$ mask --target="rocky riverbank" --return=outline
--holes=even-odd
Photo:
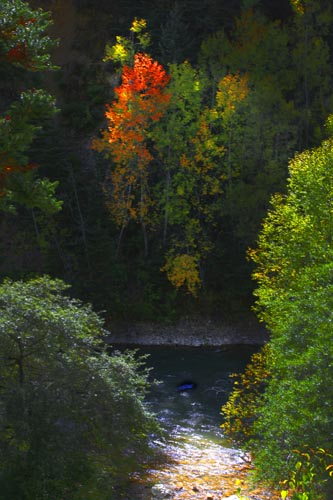
[[[187,401],[190,412],[184,420],[183,412],[172,426],[167,427],[168,441],[154,441],[158,457],[153,464],[147,464],[144,472],[133,475],[127,490],[121,498],[125,500],[230,500],[278,500],[278,495],[263,488],[251,486],[248,476],[251,466],[250,457],[242,451],[224,446],[224,441],[217,424],[216,432],[206,426],[196,424],[202,420],[200,401],[186,397],[182,396],[182,413]],[[109,324],[110,335],[106,339],[111,345],[124,344],[141,346],[220,346],[221,349],[207,350],[220,353],[221,358],[219,363],[223,364],[222,352],[230,346],[239,344],[260,345],[268,340],[268,333],[256,320],[229,324],[218,323],[207,320],[184,319],[173,326],[168,326],[150,323],[130,324]],[[163,404],[158,412],[159,418],[168,426],[173,408],[172,397],[165,387],[161,394]],[[206,349],[191,350],[195,355],[192,363],[202,365],[197,356]],[[168,380],[168,374],[173,375],[174,367],[162,375],[161,380]],[[217,399],[222,399],[217,387],[213,386]],[[182,356],[182,369],[186,369],[186,359]],[[210,363],[210,369],[214,371],[214,364]],[[204,391],[205,386],[201,379],[201,387]]]
[[[264,488],[251,486],[248,472],[251,468],[250,456],[240,450],[227,448],[195,434],[181,435],[176,433],[172,441],[165,445],[164,456],[164,461],[147,471],[145,475],[139,475],[133,478],[130,496],[125,499],[146,500],[241,500],[277,500],[281,497],[275,492],[269,491]]]
[[[260,345],[268,341],[268,334],[264,327],[255,319],[252,318],[245,321],[233,323],[219,323],[208,320],[199,320],[183,319],[173,325],[163,325],[151,323],[137,323],[133,324],[110,322],[107,329],[111,332],[106,338],[106,342],[110,344],[153,345],[207,346],[214,346],[244,344]]]

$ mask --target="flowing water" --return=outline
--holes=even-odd
[[[153,410],[162,424],[172,432],[189,433],[220,440],[222,436],[220,426],[222,419],[220,412],[221,405],[225,403],[232,387],[231,373],[243,371],[251,356],[259,348],[254,346],[225,346],[220,348],[160,347],[140,348],[140,353],[149,354],[147,364],[153,368],[151,376],[161,382],[154,386],[148,398]],[[184,382],[192,382],[196,384],[195,388],[191,390],[180,391],[176,388]]]
[[[249,456],[241,450],[235,449],[226,443],[220,426],[223,420],[220,413],[221,405],[226,402],[232,386],[231,373],[243,371],[251,356],[260,347],[237,345],[218,348],[162,347],[140,347],[139,354],[150,354],[146,364],[152,368],[151,379],[159,379],[159,384],[154,384],[148,398],[149,407],[155,413],[163,428],[167,430],[168,441],[156,440],[153,445],[163,454],[163,460],[151,465],[145,474],[133,477],[133,485],[125,500],[160,500],[165,498],[177,500],[209,500],[238,499],[241,491],[242,498],[252,500],[266,500],[276,498],[271,492],[250,488],[246,479],[250,463]],[[182,391],[178,390],[183,383],[195,383],[195,388]]]

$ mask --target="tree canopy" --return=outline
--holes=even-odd
[[[230,428],[235,424],[242,439],[248,438],[233,417],[248,403],[242,417],[248,423],[261,476],[277,479],[286,472],[292,484],[306,465],[312,475],[313,459],[322,464],[331,457],[332,392],[329,385],[332,353],[330,345],[332,250],[332,140],[323,124],[333,109],[332,86],[332,8],[330,0],[239,1],[197,0],[180,2],[171,0],[133,2],[81,1],[2,0],[0,7],[0,266],[1,347],[0,480],[10,496],[37,500],[47,491],[48,497],[95,498],[108,494],[124,471],[131,470],[133,456],[140,458],[152,425],[143,402],[147,374],[134,354],[107,356],[102,348],[103,324],[87,302],[102,310],[109,321],[152,321],[170,323],[188,315],[235,322],[248,317],[253,303],[251,272],[256,282],[257,312],[272,334],[268,357],[260,353],[239,382],[227,410]],[[323,466],[314,500],[327,493],[327,472]],[[108,493],[91,487],[108,477]],[[299,442],[312,451],[293,454]],[[71,294],[84,302],[66,297],[66,283],[71,284]],[[67,494],[64,489],[68,481],[72,490]],[[301,455],[306,463],[297,467]]]
[[[301,8],[286,1],[279,10],[263,2],[228,2],[220,6],[210,0],[195,3],[162,1],[157,12],[148,0],[135,7],[124,1],[112,6],[101,0],[97,11],[87,2],[43,3],[53,14],[42,11],[38,0],[25,1],[2,2],[1,68],[3,72],[1,114],[1,198],[3,229],[0,233],[0,247],[4,255],[2,276],[21,277],[34,271],[55,274],[72,283],[80,296],[111,311],[120,319],[129,313],[137,320],[171,320],[185,312],[219,316],[247,314],[252,300],[251,265],[245,259],[247,247],[254,244],[272,193],[284,191],[288,160],[298,151],[319,144],[324,134],[322,124],[331,108],[330,53],[329,28],[332,20],[328,2],[322,8],[313,0]],[[58,71],[52,71],[51,52],[59,63]],[[50,33],[60,37],[57,49]],[[201,32],[195,16],[201,14]],[[103,153],[89,150],[92,143]],[[59,111],[54,116],[55,102],[55,94]],[[19,218],[10,214],[16,208]]]
[[[225,429],[232,438],[241,439],[253,452],[258,476],[270,482],[280,483],[284,489],[284,495],[293,494],[295,498],[322,499],[330,498],[332,494],[332,483],[331,476],[333,445],[331,432],[333,392],[328,382],[332,369],[333,353],[331,348],[332,284],[332,206],[333,143],[331,136],[318,147],[296,155],[289,165],[289,175],[286,195],[275,195],[259,235],[257,248],[250,251],[250,256],[256,265],[254,277],[257,283],[255,294],[257,298],[256,307],[260,319],[265,322],[271,334],[268,349],[252,362],[235,387],[227,405],[222,409],[226,417]]]
[[[23,203],[31,208],[36,207],[50,213],[58,211],[61,206],[61,202],[55,199],[56,182],[51,182],[46,178],[37,178],[35,174],[38,165],[33,162],[29,161],[29,150],[44,122],[56,113],[55,100],[44,89],[28,88],[24,85],[25,73],[43,71],[56,68],[50,61],[50,51],[55,42],[45,33],[51,22],[49,14],[40,10],[32,10],[27,3],[17,0],[5,0],[0,7],[0,73],[5,82],[10,77],[11,95],[15,91],[14,99],[10,98],[8,93],[1,103],[0,112],[0,207],[4,210],[13,209],[14,203]],[[20,88],[13,88],[13,77],[21,76]]]
[[[3,497],[35,500],[44,498],[55,499],[61,497],[82,499],[109,498],[114,488],[132,470],[136,470],[140,457],[146,457],[148,434],[158,430],[143,401],[147,385],[148,370],[143,367],[144,360],[136,357],[134,352],[106,354],[102,337],[106,334],[102,321],[88,306],[64,294],[69,287],[59,280],[42,277],[25,282],[8,280],[0,286],[0,344],[1,348],[0,369],[1,376],[0,449],[0,484]]]

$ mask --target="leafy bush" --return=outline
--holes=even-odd
[[[259,238],[258,249],[251,254],[257,266],[254,276],[257,281],[257,306],[260,317],[267,325],[271,333],[270,344],[273,356],[272,376],[265,393],[258,417],[254,424],[252,448],[259,477],[277,482],[293,473],[299,461],[292,452],[296,448],[326,449],[329,454],[333,452],[332,426],[333,416],[333,390],[331,385],[333,361],[332,327],[333,313],[332,287],[333,265],[332,185],[333,163],[333,138],[322,142],[320,147],[296,155],[289,165],[290,172],[287,194],[274,196],[272,206],[265,220]],[[312,462],[310,472],[318,477],[317,462]],[[330,493],[323,498],[333,498]]]
[[[137,359],[134,352],[121,353],[117,352],[110,356],[104,352],[102,338],[105,333],[101,320],[90,307],[63,294],[67,287],[62,281],[43,277],[26,282],[5,281],[0,287],[0,353],[0,488],[3,498],[29,500],[80,500],[112,498],[113,490],[129,472],[135,469],[148,452],[148,434],[156,430],[156,423],[146,409],[144,403],[148,371],[142,358]]]
[[[281,496],[282,500],[290,498],[293,500],[320,500],[324,498],[324,492],[328,493],[329,488],[332,496],[332,487],[331,478],[333,475],[333,454],[322,448],[315,449],[305,448],[303,451],[299,450],[293,450],[294,457],[297,461],[293,470],[290,471],[288,478],[281,483],[283,488],[281,492]]]
[[[244,373],[238,374],[232,374],[231,377],[235,379],[233,389],[226,404],[221,408],[221,412],[224,417],[224,422],[221,426],[226,436],[239,443],[245,444],[253,434],[253,425],[258,415],[262,395],[264,390],[267,385],[270,375],[271,353],[269,344],[266,344],[260,351],[252,355],[250,363],[247,366]]]

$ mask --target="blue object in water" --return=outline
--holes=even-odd
[[[194,382],[192,381],[185,381],[177,385],[177,391],[179,392],[191,390],[195,389],[197,386],[198,385]]]

